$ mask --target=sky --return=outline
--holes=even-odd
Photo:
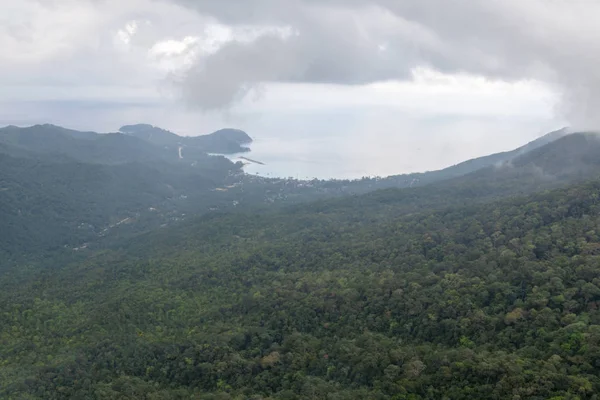
[[[0,0],[0,124],[28,125],[48,122],[78,129],[116,131],[120,125],[141,122],[157,125],[184,135],[205,134],[226,126],[243,129],[275,150],[296,154],[301,158],[340,143],[346,155],[385,154],[385,168],[360,171],[387,174],[439,168],[467,158],[513,148],[567,124],[574,129],[596,129],[600,123],[600,74],[597,67],[600,55],[600,28],[594,16],[600,15],[600,2],[577,0],[513,0],[491,1],[457,0],[89,0]],[[360,161],[374,163],[380,157]]]

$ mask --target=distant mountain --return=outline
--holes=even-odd
[[[39,124],[29,127],[19,127],[12,125],[0,129],[0,140],[15,145],[44,145],[57,138],[68,137],[76,139],[95,139],[98,134],[94,132],[73,130],[50,124]],[[36,143],[28,143],[33,140]]]
[[[342,208],[352,208],[361,203],[374,216],[373,207],[382,210],[384,216],[388,208],[393,207],[396,213],[412,213],[445,207],[486,202],[502,198],[525,195],[540,191],[551,189],[600,177],[600,136],[592,133],[572,133],[528,152],[518,151],[508,152],[517,156],[457,177],[438,181],[430,184],[408,188],[391,188],[375,191],[349,199],[345,198],[323,201],[320,211],[335,210]],[[299,210],[310,205],[299,205]]]
[[[527,152],[522,153],[501,163],[486,167],[458,178],[442,182],[438,185],[448,187],[453,185],[474,186],[472,190],[486,191],[499,195],[508,194],[513,195],[531,193],[537,191],[596,178],[600,175],[600,136],[593,133],[575,133],[563,137]]]
[[[190,137],[187,142],[198,146],[201,148],[215,149],[210,152],[220,153],[219,152],[227,154],[230,153],[245,152],[250,150],[242,145],[251,143],[252,139],[243,131],[235,129],[222,129],[207,135],[194,137]]]
[[[488,166],[492,166],[515,158],[523,154],[527,153],[559,139],[568,134],[568,132],[564,127],[563,129],[551,132],[523,146],[511,151],[503,152],[477,158],[466,161],[442,170],[424,174],[432,174],[427,178],[434,177],[436,173],[444,179],[452,177],[462,176]]]
[[[523,146],[511,151],[503,152],[468,160],[450,167],[441,170],[392,176],[386,179],[390,186],[399,187],[407,187],[420,186],[466,175],[480,169],[502,163],[543,146],[569,134],[566,128],[549,133]]]
[[[50,155],[57,158],[66,157],[86,163],[119,164],[130,162],[148,162],[157,161],[177,162],[181,161],[192,162],[206,159],[209,153],[218,153],[222,154],[249,151],[243,144],[251,142],[251,138],[241,130],[224,129],[205,136],[193,137],[181,137],[165,130],[147,125],[128,126],[121,128],[122,132],[103,134],[73,130],[49,124],[26,127],[8,126],[0,129],[0,152],[20,156]]]
[[[230,154],[250,151],[242,145],[252,143],[252,138],[243,131],[235,129],[222,129],[213,133],[206,135],[191,137],[183,137],[161,128],[146,124],[138,124],[124,126],[120,128],[120,132],[145,140],[160,146],[179,147],[183,147],[183,152],[187,154],[190,152],[194,153],[200,151],[210,153]]]
[[[213,205],[232,204],[225,194],[210,192],[240,173],[240,165],[236,165],[224,157],[213,157],[202,151],[187,151],[183,160],[178,147],[162,146],[140,137],[122,133],[101,134],[93,132],[82,132],[47,124],[23,128],[11,126],[0,129],[0,221],[4,222],[0,236],[0,256],[5,261],[18,254],[30,255],[96,238],[103,229],[118,220],[145,212],[150,208],[157,208],[163,213],[203,212]],[[217,134],[219,140],[235,140],[225,132]]]
[[[180,146],[183,138],[169,131],[146,124],[137,124],[135,125],[127,125],[120,128],[119,131],[124,134],[145,140],[159,146],[170,146],[175,147]]]
[[[12,148],[16,151],[26,151],[32,154],[43,154],[58,157],[65,156],[78,161],[90,163],[115,164],[130,162],[147,162],[155,160],[172,161],[178,160],[178,155],[176,151],[169,152],[146,141],[120,133],[100,134],[92,132],[82,132],[63,128],[52,125],[36,125],[31,127],[22,128],[14,126],[10,126],[0,129],[0,143],[5,145],[5,151]]]

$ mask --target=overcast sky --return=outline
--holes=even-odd
[[[600,123],[599,92],[600,23],[600,2],[555,0],[503,0],[499,1],[423,0],[0,0],[0,124],[51,122],[77,128],[111,131],[126,123],[148,122],[189,135],[206,133],[225,125],[247,129],[253,136],[285,139],[287,135],[314,135],[346,138],[363,146],[372,139],[436,148],[408,163],[417,169],[426,169],[481,154],[511,148],[567,123],[576,128],[596,128]]]

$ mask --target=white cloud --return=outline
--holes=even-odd
[[[192,47],[198,43],[199,37],[194,37],[188,36],[180,40],[167,40],[158,42],[149,50],[150,54],[158,57],[162,56],[166,56],[181,55],[189,51],[190,47]]]
[[[95,18],[96,14],[94,9],[83,2],[66,0],[49,4],[32,0],[24,0],[16,2],[3,2],[0,6],[0,45],[1,50],[0,61],[14,65],[42,61],[54,55],[70,51],[80,46],[91,45],[85,38],[85,34],[93,32],[97,26]]]
[[[130,44],[132,38],[138,30],[139,22],[135,20],[133,20],[126,23],[124,27],[118,31],[116,35],[118,39],[126,45]],[[149,21],[145,21],[145,23],[149,24]]]
[[[359,113],[363,110],[381,109],[392,110],[422,116],[427,116],[496,117],[533,117],[543,119],[553,118],[553,111],[558,99],[558,95],[540,82],[532,81],[519,81],[511,83],[498,80],[488,80],[481,77],[466,75],[448,75],[422,68],[413,70],[414,80],[404,82],[392,81],[353,86],[325,84],[300,85],[294,84],[268,84],[260,88],[258,98],[250,96],[232,109],[237,112],[245,110],[285,113],[287,111],[306,112],[325,109],[351,109]]]
[[[600,126],[600,117],[596,111],[600,105],[600,76],[597,71],[600,51],[600,27],[597,23],[600,3],[587,1],[583,2],[532,0],[475,1],[413,0],[231,0],[226,2],[214,0],[172,0],[233,26],[288,26],[298,34],[291,40],[258,40],[248,43],[225,46],[206,61],[200,63],[182,84],[192,88],[197,85],[220,94],[219,104],[210,96],[194,97],[195,90],[189,90],[188,100],[200,108],[221,107],[240,100],[239,94],[264,81],[351,84],[366,84],[384,80],[407,80],[415,67],[429,67],[449,74],[466,73],[510,81],[538,80],[554,86],[563,93],[561,111],[574,123]],[[242,61],[245,68],[230,68],[227,60]]]

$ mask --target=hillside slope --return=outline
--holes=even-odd
[[[380,186],[384,185],[390,187],[410,187],[421,186],[463,176],[484,168],[495,166],[506,162],[541,147],[551,143],[569,134],[566,128],[551,132],[525,145],[511,151],[497,153],[465,161],[458,164],[441,170],[393,176],[384,179]]]
[[[177,151],[167,151],[143,140],[117,133],[109,134],[99,134],[91,132],[81,132],[50,125],[37,125],[32,127],[22,128],[11,126],[0,129],[0,142],[13,148],[31,153],[57,157],[67,157],[84,163],[117,164],[132,162],[169,161],[178,161]]]
[[[194,136],[184,137],[158,127],[146,124],[138,124],[124,126],[120,128],[120,132],[139,138],[143,139],[159,146],[167,146],[173,148],[184,147],[186,154],[194,154],[198,152],[229,154],[245,152],[250,150],[242,145],[252,143],[251,137],[243,131],[235,129],[222,129],[207,135]]]
[[[409,188],[393,188],[375,191],[359,196],[354,196],[349,199],[334,199],[324,200],[310,206],[319,208],[321,212],[346,208],[350,217],[364,208],[371,216],[380,215],[384,216],[392,210],[396,214],[407,214],[439,209],[443,207],[482,203],[513,196],[530,194],[600,177],[600,135],[580,133],[566,136],[537,149],[505,162],[484,168],[463,176],[426,185]],[[297,209],[304,212],[304,205],[297,205]]]
[[[118,251],[100,253],[85,261],[33,275],[18,287],[6,276],[0,285],[0,353],[4,355],[3,372],[0,376],[0,395],[25,398],[64,399],[91,396],[98,399],[157,398],[235,399],[240,398],[302,399],[307,398],[383,399],[568,398],[592,399],[600,389],[598,362],[600,355],[600,280],[597,273],[599,263],[600,183],[595,182],[527,197],[405,216],[388,213],[386,221],[371,218],[367,209],[356,205],[352,219],[343,207],[323,215],[318,208],[264,215],[230,214],[208,216],[175,229],[153,233],[121,246]]]
[[[66,157],[88,163],[117,164],[129,162],[149,162],[156,161],[181,162],[183,157],[187,163],[208,158],[207,153],[229,153],[249,151],[241,145],[252,142],[250,137],[242,131],[231,129],[223,129],[208,135],[193,137],[182,137],[164,130],[146,125],[138,125],[121,128],[123,133],[100,134],[93,132],[81,132],[47,124],[22,128],[14,126],[0,127],[0,144],[7,146],[16,151],[26,151],[30,153],[50,155],[57,157]]]
[[[151,207],[166,212],[173,210],[185,212],[187,204],[178,199],[182,196],[189,197],[194,206],[200,208],[209,206],[211,199],[206,193],[222,184],[237,167],[223,158],[210,158],[211,164],[194,167],[174,166],[167,163],[131,163],[115,165],[88,164],[69,159],[43,158],[17,158],[0,153],[0,218],[3,227],[0,233],[0,269],[16,257],[27,255],[31,256],[64,246],[77,246],[95,238],[110,225],[146,212]]]

